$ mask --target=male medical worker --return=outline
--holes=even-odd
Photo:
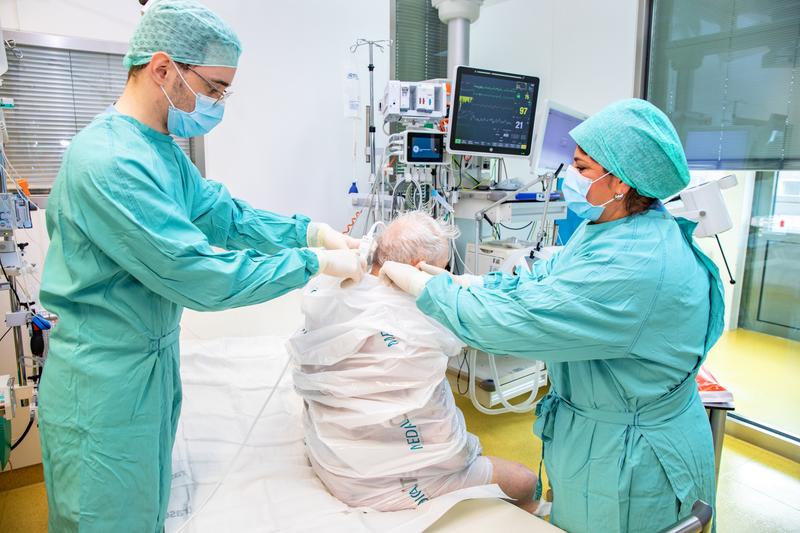
[[[45,265],[41,293],[42,303],[60,319],[51,337],[50,353],[41,385],[41,433],[51,532],[160,532],[163,527],[171,480],[171,454],[181,403],[178,339],[182,308],[218,310],[264,302],[304,285],[317,272],[350,279],[362,276],[353,240],[303,216],[286,217],[255,209],[231,196],[222,184],[205,180],[170,135],[189,137],[206,134],[222,119],[225,102],[241,50],[236,34],[212,12],[193,0],[160,0],[144,14],[133,36],[123,64],[131,70],[127,85],[113,109],[99,116],[72,140],[49,199],[47,225],[51,241]],[[311,251],[308,246],[339,249]]]
[[[519,275],[489,274],[476,286],[468,279],[429,274],[399,263],[385,265],[382,272],[401,287],[418,296],[417,307],[450,329],[467,344],[494,354],[508,354],[546,361],[552,387],[538,406],[534,430],[544,443],[544,462],[553,492],[552,523],[570,532],[641,532],[661,530],[688,514],[694,501],[700,498],[713,505],[715,496],[714,457],[709,423],[697,391],[694,375],[723,329],[723,290],[716,266],[693,244],[693,223],[672,217],[657,200],[672,196],[687,185],[690,171],[678,136],[665,114],[645,101],[634,99],[614,103],[570,132],[578,147],[563,186],[565,200],[574,212],[586,219],[562,250],[547,262],[534,263],[532,272]]]

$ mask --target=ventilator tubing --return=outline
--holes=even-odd
[[[495,386],[495,390],[503,407],[493,408],[488,408],[481,404],[477,398],[476,393],[476,372],[477,350],[470,348],[467,355],[471,371],[469,376],[468,387],[469,398],[474,406],[479,412],[490,415],[501,414],[508,412],[521,413],[525,413],[530,411],[534,408],[539,387],[537,379],[537,385],[526,400],[516,405],[511,404],[506,398],[503,391],[498,374],[494,355],[488,354],[491,376],[494,381]]]

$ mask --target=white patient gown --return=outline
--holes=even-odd
[[[445,375],[448,358],[461,352],[463,344],[446,329],[418,312],[413,298],[398,290],[384,285],[375,276],[367,276],[356,286],[340,289],[338,280],[321,275],[311,281],[304,291],[303,308],[306,326],[287,342],[295,363],[294,385],[306,404],[304,420],[305,437],[312,466],[330,491],[348,505],[388,511],[415,507],[435,496],[461,488],[490,483],[492,465],[481,456],[478,438],[467,432],[462,414],[456,405]]]

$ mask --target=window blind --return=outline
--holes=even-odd
[[[699,169],[771,170],[800,169],[800,6],[800,0],[652,0],[650,41],[646,97],[668,114],[680,135],[691,167]]]
[[[417,81],[447,77],[447,26],[439,20],[438,10],[432,7],[430,0],[394,0],[394,41],[393,45],[394,63],[394,79],[405,81]]]
[[[127,70],[122,66],[122,55],[16,44],[13,48],[6,47],[8,70],[2,77],[0,97],[13,98],[14,108],[3,110],[7,139],[4,146],[6,158],[21,177],[27,179],[32,190],[47,193],[57,175],[63,155],[73,137],[97,115],[113,104],[122,92],[127,78]],[[192,158],[192,144],[189,139],[176,139],[183,150]]]

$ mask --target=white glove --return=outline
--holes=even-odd
[[[356,250],[312,250],[317,256],[319,263],[319,273],[339,278],[350,279],[356,282],[360,281],[366,269]]]
[[[474,286],[483,286],[483,277],[469,274],[458,275],[454,275],[445,269],[428,264],[424,262],[417,263],[417,268],[431,275],[435,276],[443,273],[449,275],[453,280],[455,282],[465,288],[468,288]]]
[[[415,267],[407,264],[390,261],[386,261],[383,265],[380,271],[380,277],[391,281],[399,288],[415,297],[419,296],[427,283],[433,277],[429,274],[421,271]]]
[[[310,222],[308,226],[307,236],[308,247],[319,247],[330,250],[351,249],[358,249],[361,241],[337,231],[327,224]]]

